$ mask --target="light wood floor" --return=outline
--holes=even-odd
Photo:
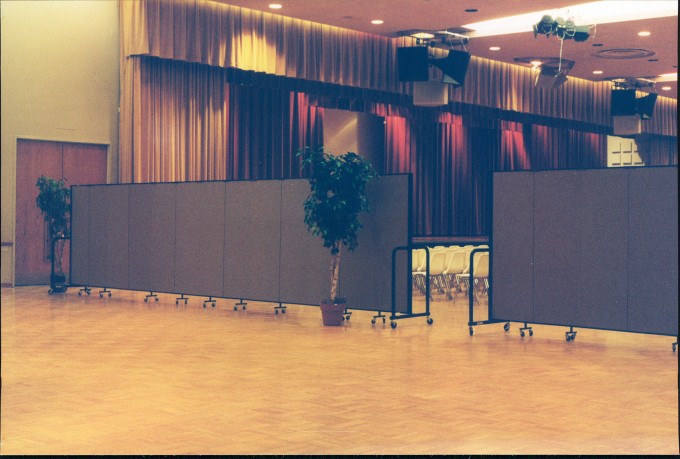
[[[79,297],[74,289],[63,295],[47,296],[47,287],[2,288],[2,387],[0,451],[5,454],[444,454],[678,454],[678,356],[670,350],[674,338],[580,329],[575,342],[565,342],[564,327],[534,326],[534,337],[519,338],[518,323],[506,334],[501,324],[476,327],[475,337],[468,336],[466,302],[435,301],[432,308],[434,324],[429,327],[424,318],[402,320],[394,330],[380,322],[372,327],[370,313],[356,311],[347,325],[337,328],[322,327],[318,307],[290,306],[286,315],[274,315],[272,304],[250,303],[246,311],[233,312],[233,301],[218,300],[217,307],[204,309],[200,298],[191,298],[188,306],[175,306],[175,295],[161,295],[160,303],[143,303],[144,293],[114,291],[113,298]]]

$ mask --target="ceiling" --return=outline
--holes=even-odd
[[[576,62],[568,76],[595,81],[609,80],[615,78],[640,78],[656,81],[655,87],[647,90],[663,96],[677,99],[677,81],[658,81],[658,75],[677,72],[678,50],[678,15],[670,17],[630,21],[598,25],[590,30],[590,35],[586,41],[560,40],[554,36],[539,35],[535,38],[533,32],[526,32],[469,39],[466,48],[475,56],[516,64],[516,59],[536,57],[558,62],[562,44],[562,58]],[[274,11],[267,6],[275,0],[219,0],[228,4],[359,31],[392,37],[403,36],[405,31],[424,30],[428,31],[445,30],[465,32],[462,25],[501,17],[544,10],[555,10],[579,3],[586,3],[582,0],[471,0],[276,0],[283,8]],[[641,37],[637,33],[644,30],[651,32],[651,36]],[[379,26],[371,23],[374,18],[385,22]],[[497,52],[488,49],[494,46],[501,47]],[[599,69],[603,74],[592,74]],[[661,90],[665,85],[671,90]],[[465,12],[473,8],[475,12]]]

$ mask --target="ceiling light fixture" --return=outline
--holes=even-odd
[[[591,73],[598,75],[603,74],[603,71],[601,70],[595,70]]]
[[[669,91],[672,89],[670,86],[664,86],[660,88],[662,89],[660,90]]]
[[[491,46],[489,49],[489,50],[494,51],[499,51],[501,48],[497,46]]]
[[[558,16],[560,11],[567,12],[567,16],[577,18],[580,24],[600,24],[657,18],[661,17],[678,16],[678,3],[674,1],[652,0],[641,2],[634,2],[623,0],[618,1],[598,1],[563,7],[559,10],[545,10],[491,20],[467,24],[462,26],[473,31],[470,37],[479,37],[500,35],[525,32],[530,32],[537,18],[547,15]]]
[[[428,40],[434,38],[435,36],[434,34],[426,32],[419,32],[411,35],[413,37],[419,39],[424,39]]]
[[[638,36],[645,37],[650,36],[651,34],[651,32],[647,31],[640,31],[642,32],[638,32]]]
[[[281,9],[282,7],[282,5],[281,4],[273,3],[271,4],[270,4],[267,6],[271,9]]]
[[[379,19],[375,19],[370,22],[375,25],[380,25],[384,23],[384,21]]]

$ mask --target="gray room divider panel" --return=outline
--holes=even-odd
[[[105,187],[99,186],[90,188],[89,216],[88,251],[89,256],[88,260],[89,274],[86,282],[90,285],[108,285],[107,270],[106,271],[107,259],[107,231],[108,195],[109,189]]]
[[[309,183],[305,180],[287,180],[282,182],[281,217],[281,246],[280,297],[282,302],[312,305],[318,305],[320,301],[330,296],[330,276],[329,269],[330,257],[329,250],[324,248],[320,238],[314,236],[308,232],[304,220],[304,214],[303,203],[310,191]]]
[[[574,171],[551,171],[535,173],[534,218],[534,321],[540,323],[578,323],[579,277],[580,262],[579,241],[581,231],[580,214],[580,175]]]
[[[280,285],[281,203],[281,181],[254,181],[252,182],[226,182],[225,213],[226,217],[223,235],[224,243],[224,272],[222,296],[228,298],[251,299],[276,302],[280,299]]]
[[[391,263],[392,251],[395,247],[403,245],[409,240],[408,227],[409,175],[383,176],[372,181],[367,188],[370,198],[369,205],[372,210],[367,214],[363,214],[360,218],[364,227],[360,232],[358,249],[351,253],[345,250],[341,266],[340,289],[342,294],[347,296],[350,308],[387,311],[391,309]],[[397,259],[396,282],[396,303],[398,312],[407,312],[410,273],[407,269],[408,262],[402,251]]]
[[[517,172],[515,173],[498,173],[494,175],[493,188],[493,248],[492,252],[493,282],[493,315],[500,320],[508,320],[533,321],[533,236],[534,174],[529,172]],[[496,271],[501,274],[496,276]]]
[[[672,335],[678,334],[678,234],[677,167],[658,167],[567,171],[554,171],[494,174],[493,262],[492,267],[492,320],[518,321]],[[522,304],[531,302],[529,277],[533,275],[533,315]],[[528,260],[533,260],[532,269],[526,267]],[[533,215],[533,226],[528,226]]]
[[[579,289],[579,303],[578,325],[596,328],[611,328],[625,331],[627,327],[627,288],[628,282],[627,269],[628,221],[628,207],[624,201],[628,194],[628,171],[623,169],[612,170],[589,170],[580,172],[581,181],[580,200],[581,217],[578,223],[581,227],[579,268],[580,272]]]
[[[164,184],[139,184],[130,186],[129,283],[129,288],[135,290],[174,292],[175,262],[175,196],[176,184]]]
[[[107,228],[106,272],[109,283],[104,286],[115,286],[122,289],[127,289],[129,284],[128,275],[129,266],[128,263],[129,240],[128,242],[129,230],[129,199],[130,185],[111,185],[109,189],[106,212]]]
[[[70,257],[70,276],[69,283],[76,285],[88,285],[89,270],[88,263],[89,253],[87,249],[88,245],[89,221],[89,199],[91,187],[87,187],[73,186],[71,200],[72,205],[71,216],[71,234]]]
[[[631,171],[629,202],[630,209],[629,230],[630,238],[628,280],[628,306],[629,328],[634,331],[678,335],[678,209],[677,168],[650,168]]]
[[[310,234],[305,226],[303,203],[309,192],[309,181],[302,179],[281,181],[203,182],[115,185],[74,187],[72,250],[72,284],[136,290],[299,304],[317,305],[330,294],[329,265],[330,255],[319,238]],[[372,212],[361,216],[363,224],[357,252],[344,251],[341,265],[340,294],[349,297],[349,308],[389,311],[391,307],[391,256],[393,247],[409,245],[410,175],[383,176],[369,185],[368,191]],[[397,312],[408,312],[409,267],[404,256],[397,270]]]
[[[176,184],[176,211],[175,226],[176,230],[175,257],[175,281],[173,291],[192,295],[221,296],[223,288],[223,264],[225,224],[225,182],[190,182]]]

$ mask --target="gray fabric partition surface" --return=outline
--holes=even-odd
[[[281,204],[281,181],[254,181],[252,182],[226,182],[225,217],[225,226],[222,234],[224,250],[223,259],[224,268],[222,297],[230,298],[257,299],[261,301],[278,302],[280,298],[280,286]]]
[[[327,297],[330,289],[329,250],[322,247],[321,239],[308,233],[304,220],[303,203],[309,192],[309,181],[301,179],[279,181],[203,182],[85,186],[74,186],[72,244],[72,285],[80,285],[286,303],[316,305]],[[360,233],[358,251],[344,251],[340,277],[340,293],[348,298],[348,308],[389,311],[391,307],[391,257],[393,248],[410,244],[409,211],[410,176],[406,175],[382,176],[369,185],[369,201],[373,211],[360,217],[364,226]],[[405,256],[398,269],[397,312],[408,312],[408,268]]]
[[[517,172],[512,174],[495,174],[493,182],[493,249],[491,253],[491,263],[493,270],[493,316],[500,320],[509,320],[528,321],[533,320],[533,250],[534,174],[529,172]]]
[[[148,184],[130,185],[129,252],[129,279],[128,288],[132,290],[141,290],[163,292],[175,292],[175,242],[176,184],[164,184]],[[114,288],[125,288],[110,284]],[[118,230],[115,228],[109,228],[109,231]]]
[[[565,171],[507,172],[494,174],[492,254],[492,319],[673,335],[678,334],[677,167]]]
[[[203,183],[189,182],[175,185],[176,200],[175,237],[175,281],[173,291],[191,295],[205,295],[218,297],[222,295],[224,274],[223,265],[225,234],[225,182],[207,182]]]
[[[677,167],[642,170],[630,175],[629,182],[630,186],[629,201],[630,212],[629,221],[629,236],[628,293],[629,299],[628,306],[629,328],[634,331],[669,334],[677,336],[678,332],[678,206]]]
[[[87,249],[89,245],[88,241],[90,208],[89,201],[91,187],[74,186],[72,189],[71,201],[72,205],[71,218],[70,270],[69,283],[73,285],[89,285],[89,268],[88,264],[89,252]]]

